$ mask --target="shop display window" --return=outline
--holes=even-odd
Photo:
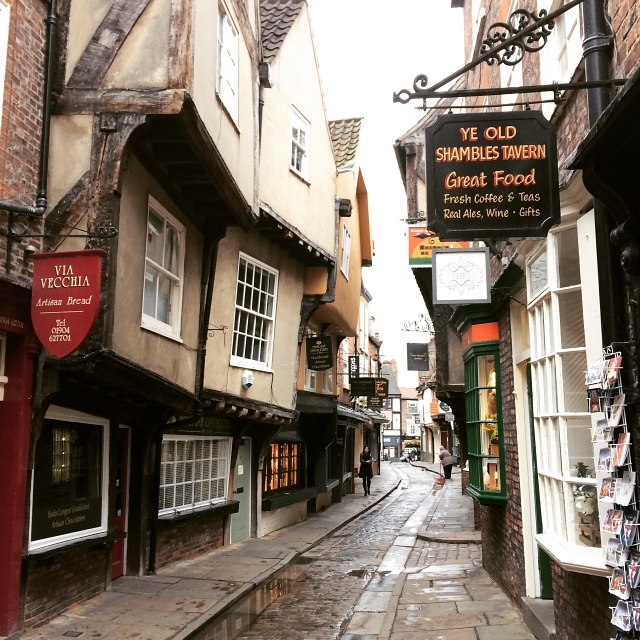
[[[272,443],[264,467],[264,493],[268,493],[283,490],[291,490],[303,487],[303,476],[302,472],[303,460],[303,449],[301,443]]]
[[[466,405],[470,483],[470,492],[482,502],[488,504],[506,501],[504,474],[504,443],[502,429],[501,404],[499,378],[499,354],[497,341],[490,341],[471,345],[465,353],[465,395]]]

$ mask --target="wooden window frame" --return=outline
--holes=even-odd
[[[299,442],[279,442],[270,444],[268,453],[265,458],[264,465],[263,495],[272,495],[305,488],[305,453],[303,444]],[[277,477],[274,483],[274,476]],[[285,461],[284,466],[281,464]]]

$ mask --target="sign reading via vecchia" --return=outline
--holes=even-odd
[[[38,253],[33,254],[34,266],[31,311],[32,322],[36,335],[45,348],[55,356],[64,357],[76,349],[86,337],[97,319],[100,303],[100,290],[102,258],[105,254],[102,250],[93,250],[62,252]]]
[[[560,222],[557,154],[555,126],[536,111],[523,112],[441,115],[426,130],[427,215],[429,230],[433,231],[443,240],[460,240],[490,238],[544,238],[551,227]]]

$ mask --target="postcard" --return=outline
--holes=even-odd
[[[618,538],[610,538],[607,542],[604,548],[605,558],[605,564],[612,566],[621,567],[625,565],[629,553],[629,549],[623,545]]]
[[[627,584],[624,567],[614,569],[609,580],[610,585],[609,592],[625,600],[629,599],[630,590]]]
[[[611,440],[613,436],[613,427],[610,427],[606,419],[602,419],[597,421],[596,426],[592,428],[592,442],[607,442]]]
[[[626,546],[631,546],[634,542],[636,535],[639,512],[633,509],[626,509],[623,513],[620,535],[621,542]]]
[[[609,416],[608,422],[609,426],[613,428],[617,427],[621,420],[624,411],[625,405],[625,394],[621,394],[615,396],[613,400]]]
[[[598,360],[590,365],[588,370],[585,375],[585,384],[588,386],[597,385],[601,385],[603,381],[603,377],[605,372],[605,363],[608,361],[602,360]]]
[[[635,493],[635,482],[636,472],[624,471],[622,478],[618,478],[615,483],[614,492],[614,501],[618,504],[625,506],[629,505]]]
[[[602,530],[606,532],[618,535],[622,526],[623,512],[622,510],[612,509],[608,509],[604,518],[602,522]]]
[[[612,615],[611,623],[624,631],[629,631],[631,628],[631,608],[627,602],[623,600],[619,600],[615,609],[613,610]]]
[[[600,488],[599,496],[599,500],[606,502],[614,502],[614,498],[616,497],[616,487],[618,479],[614,478],[606,477],[602,479],[602,484]]]
[[[612,452],[612,448],[607,447],[599,450],[598,460],[596,470],[599,472],[611,472]]]
[[[618,380],[622,360],[622,356],[615,356],[608,360],[606,366],[606,371],[603,376],[603,389],[609,389],[613,388]]]
[[[629,562],[627,566],[627,578],[630,588],[635,589],[640,585],[640,553],[634,551],[629,554]]]
[[[629,445],[631,441],[631,434],[627,432],[623,432],[618,435],[617,443],[611,447],[613,452],[611,460],[611,466],[616,467],[622,466],[625,463],[629,449]]]

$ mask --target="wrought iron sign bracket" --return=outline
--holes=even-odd
[[[413,92],[405,89],[393,94],[393,101],[404,104],[412,100],[419,99],[423,101],[423,106],[417,108],[426,109],[426,99],[460,98],[553,92],[553,100],[536,100],[535,103],[552,101],[557,103],[562,100],[561,92],[569,90],[619,86],[626,83],[627,79],[612,79],[604,81],[557,83],[512,87],[476,89],[437,90],[483,63],[514,66],[522,62],[525,53],[537,53],[547,44],[549,36],[555,25],[554,19],[580,4],[584,0],[571,0],[550,14],[543,8],[538,14],[519,8],[510,14],[506,22],[498,22],[490,25],[480,50],[480,55],[444,79],[429,87],[427,74],[419,74],[413,81]],[[452,104],[435,108],[452,109]],[[611,46],[612,38],[607,36],[607,44]]]
[[[432,322],[428,316],[422,313],[418,315],[418,320],[406,321],[405,320],[402,331],[413,332],[417,332],[435,334],[434,326]]]
[[[208,325],[207,332],[208,337],[214,337],[216,331],[222,331],[223,335],[223,345],[226,345],[226,333],[229,327],[226,325],[214,326],[216,325]]]

